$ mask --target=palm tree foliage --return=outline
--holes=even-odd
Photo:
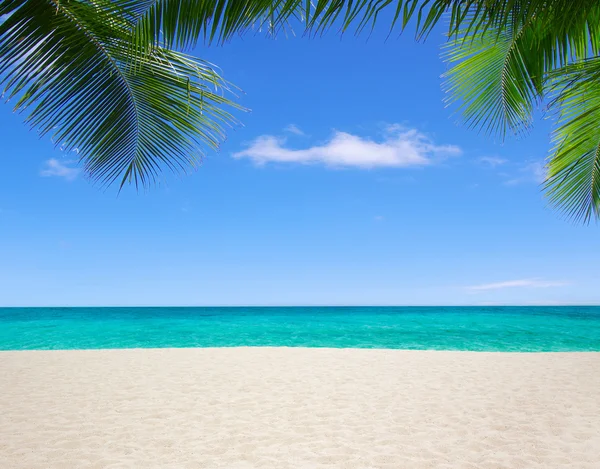
[[[200,41],[221,43],[249,30],[276,34],[301,24],[302,33],[319,34],[331,28],[359,33],[373,28],[383,10],[391,11],[391,23],[383,26],[402,31],[413,21],[418,39],[425,38],[440,21],[446,22],[449,40],[444,55],[451,66],[445,76],[448,96],[467,124],[503,138],[507,133],[523,134],[531,127],[533,110],[543,102],[558,116],[546,185],[551,201],[576,219],[600,218],[600,57],[600,1],[590,0],[0,0],[0,77],[7,97],[16,99],[16,109],[29,109],[27,121],[64,148],[78,150],[85,168],[93,178],[107,184],[116,180],[146,185],[155,180],[163,168],[182,170],[198,162],[204,147],[216,148],[234,119],[228,110],[236,106],[229,88],[214,66],[182,53]]]
[[[40,0],[8,0],[1,3],[0,15],[9,15],[0,26],[0,75],[5,86],[5,97],[16,99],[15,110],[28,109],[27,122],[44,134],[50,133],[55,143],[68,151],[78,151],[86,171],[95,181],[105,184],[118,180],[144,186],[155,180],[163,167],[178,171],[197,164],[204,145],[217,149],[226,129],[234,120],[226,108],[235,104],[226,95],[229,88],[213,67],[193,57],[159,46],[139,57],[131,46],[131,31],[137,18],[135,10],[129,9],[127,4],[105,0],[94,1]]]
[[[553,137],[555,145],[548,161],[546,186],[551,203],[563,209],[573,218],[588,221],[593,217],[600,218],[600,87],[597,83],[600,77],[598,65],[600,48],[600,1],[555,1],[542,3],[542,7],[533,15],[526,9],[516,11],[510,20],[503,23],[491,22],[484,28],[468,28],[474,23],[467,14],[466,28],[456,31],[447,47],[445,56],[452,66],[446,74],[446,85],[449,92],[448,103],[455,103],[467,124],[502,137],[508,132],[519,134],[527,131],[531,125],[533,109],[547,97],[549,114],[558,114],[557,125]],[[524,8],[537,2],[522,2]]]

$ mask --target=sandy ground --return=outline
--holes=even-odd
[[[162,349],[67,351],[0,352],[0,468],[240,468],[384,468],[401,469],[600,468],[600,353],[527,354],[336,349],[237,348],[229,349]]]

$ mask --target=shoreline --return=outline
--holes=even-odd
[[[354,350],[363,351],[380,351],[428,353],[463,353],[484,354],[531,355],[558,354],[600,354],[600,350],[579,350],[567,351],[563,350],[553,351],[527,351],[473,350],[441,349],[412,349],[394,348],[340,347],[298,346],[290,346],[284,345],[280,346],[246,345],[233,345],[231,346],[183,347],[129,347],[66,349],[0,349],[0,354],[8,353],[23,352],[33,353],[36,352],[89,352],[132,351],[144,351],[148,350],[155,351],[164,350],[168,351],[189,350],[229,350],[233,349],[248,350],[258,349],[267,350],[313,350],[336,351],[350,351]]]
[[[500,352],[292,347],[220,347],[212,348],[158,348],[0,351],[0,393],[0,468],[124,467],[173,468],[319,468],[398,469],[455,468],[462,469],[563,468],[594,469],[599,466],[600,418],[596,410],[600,397],[600,352]]]

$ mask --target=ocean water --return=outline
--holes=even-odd
[[[0,350],[186,347],[272,346],[309,347],[414,349],[535,352],[548,351],[600,351],[600,307],[246,307],[232,308],[210,307],[108,308],[0,308]]]

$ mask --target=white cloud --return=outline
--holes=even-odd
[[[180,210],[181,212],[186,213],[191,212],[192,210],[192,206],[189,200],[184,200],[181,205]]]
[[[545,166],[543,162],[539,161],[528,163],[521,167],[517,176],[505,181],[505,185],[515,185],[525,183],[534,183],[539,184],[543,183],[546,179],[547,174]]]
[[[80,171],[79,168],[68,166],[74,162],[70,160],[63,162],[53,158],[45,161],[45,167],[40,173],[41,176],[46,177],[61,177],[67,180],[71,181],[75,179],[78,175]]]
[[[384,216],[380,215],[376,215],[374,218],[374,221],[379,222],[383,221],[385,219]]]
[[[544,164],[541,162],[536,162],[526,165],[523,169],[523,171],[530,173],[534,181],[541,184],[546,180],[547,175],[547,171]]]
[[[437,145],[429,138],[415,129],[407,129],[395,124],[387,127],[383,139],[378,141],[345,132],[335,131],[332,137],[322,145],[317,145],[304,149],[294,149],[286,147],[286,139],[268,135],[260,136],[253,141],[247,149],[233,154],[234,159],[249,158],[257,164],[265,164],[269,162],[288,163],[319,164],[337,167],[356,167],[360,168],[393,167],[427,166],[442,158],[461,154],[460,147],[453,145]]]
[[[284,129],[284,131],[298,135],[302,136],[306,134],[296,125],[294,124],[288,124]]]
[[[550,281],[537,278],[532,278],[530,279],[525,279],[515,280],[471,286],[465,287],[469,290],[474,291],[483,291],[496,290],[510,288],[542,288],[559,287],[567,285],[569,283],[562,281]]]
[[[487,157],[482,157],[478,159],[479,162],[488,165],[493,168],[507,163],[509,161],[508,160],[501,158],[497,157],[493,157],[485,156]]]

